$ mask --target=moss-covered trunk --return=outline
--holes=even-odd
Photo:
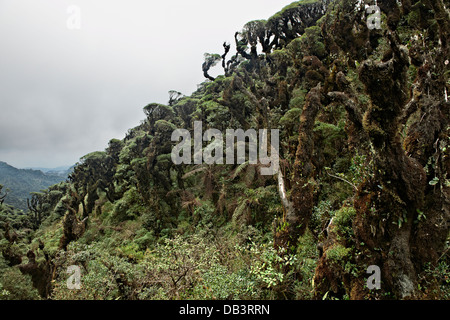
[[[423,16],[433,13],[423,23],[424,32],[436,32],[431,39],[407,46],[402,45],[404,35],[397,29],[403,15],[409,14],[410,6],[399,6],[393,1],[379,1],[382,11],[388,10],[387,24],[382,31],[374,31],[378,37],[382,36],[388,45],[382,58],[362,54],[363,59],[359,61],[359,80],[364,86],[364,94],[370,99],[365,105],[360,103],[352,85],[345,84],[341,92],[333,92],[330,96],[344,104],[353,124],[353,131],[348,133],[353,141],[368,141],[374,169],[373,176],[362,183],[354,197],[353,205],[356,213],[352,222],[353,238],[344,240],[338,236],[328,240],[327,246],[317,268],[315,278],[317,298],[321,298],[327,289],[339,295],[344,292],[354,299],[391,297],[400,298],[416,298],[419,294],[420,275],[427,264],[435,265],[442,255],[448,234],[449,206],[449,190],[443,168],[448,167],[449,159],[442,141],[448,141],[448,127],[449,123],[448,102],[444,98],[445,76],[448,72],[448,61],[444,61],[448,48],[447,44],[448,34],[448,13],[444,12],[443,1],[424,2],[424,6],[417,1],[415,5]],[[355,21],[355,26],[348,40],[341,49],[357,61],[361,53],[356,53],[354,46],[364,37],[369,44],[371,35],[364,32],[357,33],[359,27]],[[381,291],[370,291],[366,286],[366,270],[372,264],[381,268]],[[347,247],[351,253],[343,257],[339,267],[330,259],[339,244]],[[417,66],[419,70],[416,80],[411,79],[408,73]],[[344,4],[339,8],[344,12],[356,15],[352,8]],[[437,28],[431,23],[434,19],[446,20]],[[334,37],[329,43],[338,44],[341,37]],[[414,56],[417,51],[421,51],[421,57]],[[357,266],[353,271],[348,270],[351,265]],[[339,28],[338,23],[331,28]],[[364,147],[356,145],[361,151]]]

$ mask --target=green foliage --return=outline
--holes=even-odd
[[[301,47],[303,47],[304,52],[309,52],[311,56],[314,55],[321,59],[326,56],[326,51],[321,34],[321,30],[319,26],[313,26],[305,29],[305,33],[299,39]]]
[[[297,108],[302,109],[304,104],[307,93],[307,91],[303,88],[298,88],[292,91],[292,97],[289,105],[291,109],[293,109]]]
[[[325,225],[331,218],[334,213],[332,204],[330,200],[321,200],[313,209],[313,211],[310,225],[310,229],[314,231],[316,234],[320,234],[326,227],[326,225]]]
[[[294,267],[298,261],[296,254],[287,253],[284,248],[275,249],[272,242],[260,242],[252,241],[244,246],[236,246],[242,255],[252,259],[249,262],[249,271],[248,275],[250,287],[247,290],[253,295],[258,294],[260,297],[273,299],[279,296],[286,298],[290,293],[292,283],[292,279]]]
[[[290,4],[286,6],[276,14],[269,18],[269,22],[271,20],[278,19],[283,15],[287,13],[288,13],[288,11],[295,9],[302,5],[314,3],[315,3],[319,0],[302,0],[298,1],[295,1]]]
[[[353,233],[352,222],[356,214],[356,211],[354,207],[343,206],[343,207],[336,212],[333,218],[333,223],[336,227],[336,230],[339,235],[345,239],[350,239],[353,237]]]
[[[312,292],[313,282],[315,271],[319,257],[316,241],[313,234],[308,231],[304,235],[300,237],[296,256],[298,262],[296,267],[298,274],[298,280],[295,281],[295,298],[301,300],[308,300],[313,298]]]
[[[230,299],[239,299],[248,296],[248,292],[252,283],[249,280],[245,270],[241,270],[238,272],[230,272],[225,266],[218,264],[214,264],[204,272],[199,280],[199,283],[192,289],[192,297],[195,297],[199,299],[217,299],[221,300]]]
[[[36,289],[33,288],[30,276],[22,274],[17,267],[9,268],[5,268],[2,266],[0,266],[0,300],[39,300],[40,297]]]
[[[374,176],[373,171],[374,171],[373,166],[373,162],[366,157],[365,155],[361,155],[357,153],[353,157],[351,161],[351,165],[349,169],[351,178],[350,178],[353,183],[357,186],[364,182],[371,180]]]
[[[292,108],[284,114],[284,115],[280,120],[280,124],[286,127],[292,127],[299,123],[300,116],[302,111],[302,109],[298,108]]]
[[[178,236],[172,239],[166,239],[163,244],[157,246],[154,252],[146,254],[144,264],[149,273],[152,273],[155,278],[159,279],[161,285],[165,287],[164,292],[173,298],[187,298],[192,287],[196,285],[200,279],[200,275],[218,262],[218,257],[213,247],[209,246],[203,238],[194,236],[185,240]]]
[[[335,159],[338,155],[341,150],[336,149],[336,145],[341,144],[345,140],[346,136],[343,122],[338,125],[317,121],[316,121],[314,129],[314,133],[318,135],[320,140],[320,148],[323,153],[325,158],[330,159]]]
[[[327,250],[327,258],[335,263],[336,263],[340,264],[345,262],[349,257],[351,253],[351,248],[347,248],[339,244],[338,244]]]
[[[42,266],[47,261],[52,265],[50,299],[103,299],[107,300],[168,299],[329,299],[360,297],[359,283],[363,276],[362,264],[372,257],[369,246],[358,240],[366,230],[357,213],[365,217],[364,203],[367,199],[367,210],[380,209],[380,215],[391,211],[384,203],[383,174],[380,165],[401,158],[395,169],[410,168],[409,160],[423,154],[407,143],[420,145],[429,134],[416,129],[417,123],[442,126],[446,119],[432,120],[433,113],[426,109],[433,96],[433,89],[421,98],[420,106],[410,118],[395,123],[402,135],[382,142],[383,147],[377,150],[371,134],[381,132],[383,139],[389,134],[379,123],[390,120],[379,111],[384,107],[376,104],[361,71],[368,64],[390,59],[393,43],[384,33],[368,32],[352,1],[339,1],[320,19],[322,6],[309,0],[294,2],[267,20],[250,21],[236,36],[237,53],[228,60],[218,54],[206,54],[203,72],[207,80],[189,97],[170,90],[168,105],[152,103],[143,108],[147,119],[128,131],[124,139],[111,139],[106,150],[88,154],[79,160],[67,182],[37,190],[31,195],[29,215],[5,203],[0,205],[0,299],[39,299],[29,276],[23,275],[17,267],[8,265],[12,256],[26,260],[25,254],[31,249]],[[262,176],[259,170],[263,164],[217,165],[173,165],[171,133],[176,129],[186,129],[192,134],[193,121],[202,121],[204,129],[280,129],[280,171],[283,175],[287,198],[280,199],[281,191],[277,176]],[[415,219],[413,229],[441,221],[436,209],[442,198],[434,203],[435,195],[441,196],[449,185],[445,160],[448,154],[448,133],[438,133],[435,126],[430,131],[434,141],[426,143],[434,154],[423,159],[428,180],[424,206],[418,209],[411,205]],[[427,48],[417,48],[410,36],[424,34],[438,45],[436,19],[426,31],[411,27],[408,23],[425,23],[434,14],[413,6],[408,16],[403,16],[395,31],[400,42],[408,47],[412,63],[405,71],[407,79],[403,92],[419,88],[422,83],[433,83],[439,61],[432,61],[431,77],[425,80],[420,75],[428,73],[411,54]],[[445,250],[435,265],[415,266],[420,272],[420,290],[432,297],[448,297],[448,262]],[[67,266],[78,265],[82,270],[81,290],[67,290]],[[213,78],[207,72],[222,59],[226,75]],[[405,227],[408,210],[399,211],[395,223]],[[404,185],[414,190],[414,184],[407,186],[408,172],[403,172],[399,189]],[[297,236],[300,221],[305,219],[307,228]],[[389,23],[395,25],[394,13],[389,15]],[[383,29],[387,28],[387,17],[383,14]],[[405,147],[390,154],[401,142]],[[0,202],[6,190],[0,186]],[[392,229],[385,233],[385,237],[398,230]],[[398,203],[404,200],[393,193]],[[440,83],[447,81],[443,72]],[[29,180],[34,173],[26,171]],[[300,125],[308,130],[300,133]]]
[[[145,251],[145,249],[149,247],[154,243],[156,242],[156,238],[154,232],[155,231],[148,231],[147,229],[143,228],[136,232],[136,236],[133,241],[137,246],[137,248],[141,251]]]
[[[425,266],[424,277],[425,283],[424,285],[429,292],[431,296],[437,296],[442,297],[442,300],[450,300],[450,272],[449,270],[448,259],[446,260],[439,261],[437,265],[433,266],[429,263]]]
[[[177,129],[177,127],[173,124],[165,120],[157,120],[155,123],[155,129],[159,132],[163,132],[172,133],[173,131]]]
[[[210,232],[214,229],[215,221],[217,224],[217,220],[215,214],[215,207],[208,202],[204,202],[198,207],[194,211],[193,217],[195,221],[198,221],[196,227],[199,232],[204,235],[210,234]]]
[[[116,223],[132,219],[135,219],[142,214],[145,210],[144,204],[139,194],[135,188],[131,188],[125,192],[122,198],[115,202],[114,206],[112,210],[113,210],[111,217],[112,222]]]
[[[54,289],[52,295],[52,299],[63,300],[115,300],[125,298],[129,292],[121,286],[121,280],[126,281],[131,281],[140,271],[125,259],[111,254],[93,246],[70,244],[67,253],[59,258],[59,272],[55,280]],[[81,267],[81,280],[82,286],[80,290],[68,290],[66,286],[67,275],[66,270],[69,265],[76,265]]]
[[[204,114],[203,116],[206,117],[206,122],[210,128],[214,128],[222,131],[226,129],[228,124],[230,120],[230,115],[229,110],[225,107],[216,102],[212,101],[207,101],[202,104],[201,108]]]
[[[35,234],[31,245],[36,248],[40,245],[37,243],[41,240],[45,247],[45,251],[52,256],[56,255],[59,250],[60,239],[61,239],[63,232],[59,224],[54,224],[48,227],[39,229]]]
[[[249,249],[251,255],[257,257],[256,261],[250,268],[250,275],[255,278],[255,281],[260,283],[261,286],[269,288],[275,287],[283,282],[285,276],[279,266],[290,266],[295,263],[296,259],[295,256],[289,255],[284,257],[277,252],[270,243],[268,245],[258,246],[253,243]]]
[[[30,193],[46,189],[51,186],[60,183],[66,179],[67,175],[47,174],[37,170],[25,169],[18,169],[0,161],[0,182],[4,187],[4,191],[9,188],[9,191],[5,199],[5,203],[10,205],[25,212],[28,212],[27,202],[27,198],[30,198]]]
[[[121,247],[117,249],[121,256],[131,261],[133,261],[138,262],[142,260],[144,256],[144,252],[140,250],[140,246],[137,243],[133,242]]]

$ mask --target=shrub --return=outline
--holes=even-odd
[[[251,287],[248,288],[248,292],[253,296],[258,296],[258,298],[271,298],[286,297],[286,294],[290,294],[289,290],[292,283],[291,278],[293,267],[297,261],[297,257],[293,254],[286,253],[284,248],[276,250],[271,242],[264,243],[251,241],[247,246],[237,246],[243,255],[247,255],[249,272],[248,276]]]
[[[121,199],[117,200],[114,204],[112,218],[112,222],[120,222],[134,219],[140,215],[142,211],[143,207],[143,203],[141,198],[139,194],[135,188],[131,188],[126,191]]]
[[[319,253],[317,249],[316,241],[313,235],[309,230],[304,235],[299,238],[298,249],[296,254],[297,258],[296,270],[298,275],[297,278],[298,279],[295,284],[296,299],[304,300],[308,300],[313,298],[313,290],[312,286],[316,268],[319,257]]]
[[[0,278],[0,299],[9,300],[39,300],[40,298],[37,290],[33,288],[31,278],[31,276],[27,275],[23,275],[17,267],[13,267],[6,270]]]
[[[143,277],[139,266],[131,263],[125,259],[107,252],[92,245],[83,245],[76,243],[70,243],[66,253],[62,252],[57,260],[58,266],[52,296],[51,298],[57,300],[99,300],[136,299],[139,279]],[[68,266],[75,265],[80,266],[81,272],[81,289],[77,290],[68,290],[66,283],[69,276],[66,272]]]

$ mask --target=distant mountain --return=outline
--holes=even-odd
[[[38,171],[42,171],[43,173],[53,175],[57,175],[67,177],[70,172],[74,166],[58,166],[60,167],[52,168],[35,167],[31,167],[23,168],[24,169],[29,169]]]
[[[63,167],[52,169],[34,170],[36,169],[18,169],[4,162],[0,162],[0,184],[4,186],[4,190],[9,189],[8,195],[5,200],[5,203],[25,211],[27,210],[27,198],[30,198],[30,192],[38,192],[46,189],[50,186],[65,180],[70,172],[71,168],[67,167]]]

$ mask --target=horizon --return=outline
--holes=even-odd
[[[15,165],[5,161],[2,161],[0,158],[0,163],[4,163],[7,165],[17,169],[26,170],[33,170],[37,171],[48,170],[48,171],[55,170],[67,170],[74,166],[75,164],[75,163],[71,165],[64,165],[53,167],[43,167],[39,166],[29,167],[21,167],[15,166]]]

